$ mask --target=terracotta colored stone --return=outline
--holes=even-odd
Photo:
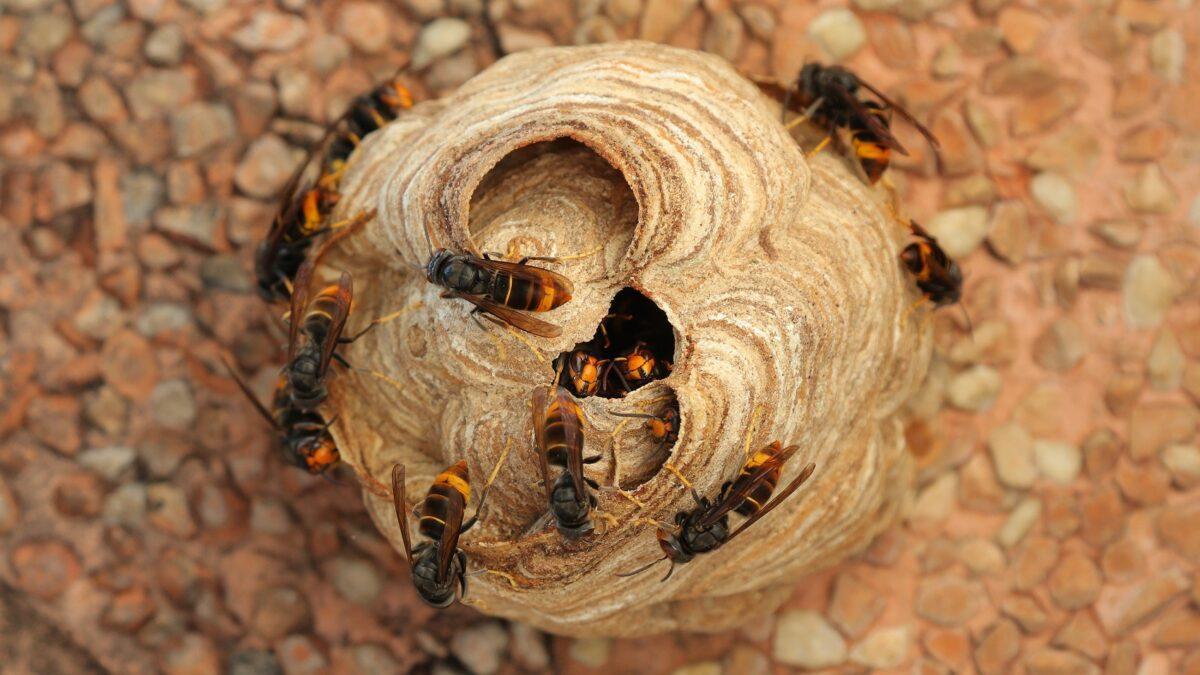
[[[64,543],[54,540],[32,540],[20,544],[14,547],[9,554],[9,561],[16,575],[16,583],[23,591],[40,598],[48,600],[61,595],[78,577],[80,570],[80,563],[76,553]]]
[[[948,576],[925,580],[918,586],[915,602],[915,610],[919,616],[941,625],[951,627],[961,625],[981,610],[986,601],[986,595],[982,586],[977,582],[973,582]]]
[[[1200,562],[1200,532],[1200,502],[1170,504],[1160,511],[1156,520],[1156,530],[1160,539],[1163,543],[1194,563]]]
[[[956,672],[960,672],[966,669],[969,665],[971,657],[971,646],[970,641],[964,631],[934,628],[925,632],[923,643],[925,651],[947,667]]]
[[[1046,613],[1035,599],[1025,596],[1014,596],[1004,601],[1001,606],[1002,612],[1015,620],[1026,634],[1036,634],[1045,628],[1048,618]]]
[[[1124,527],[1124,509],[1121,498],[1115,488],[1110,485],[1104,485],[1083,497],[1080,506],[1082,525],[1080,533],[1084,540],[1094,546],[1101,546],[1111,542],[1119,536]]]
[[[1100,571],[1089,557],[1073,552],[1063,556],[1051,574],[1048,583],[1051,596],[1060,607],[1067,610],[1077,610],[1089,605],[1098,597],[1101,581]]]
[[[1181,647],[1190,647],[1200,644],[1200,614],[1188,608],[1181,609],[1163,618],[1153,636],[1153,641],[1155,645],[1166,648]]]
[[[1146,560],[1141,548],[1137,542],[1128,536],[1114,542],[1105,548],[1102,557],[1102,568],[1107,579],[1118,582],[1125,582],[1133,580],[1145,574],[1146,568]]]
[[[1052,538],[1041,536],[1031,536],[1017,551],[1011,568],[1013,577],[1013,587],[1019,590],[1028,590],[1036,587],[1042,583],[1057,561],[1059,554],[1059,544]]]
[[[1090,612],[1085,611],[1075,613],[1060,630],[1056,633],[1051,642],[1052,645],[1074,651],[1096,661],[1102,660],[1108,650],[1108,639]]]
[[[1101,671],[1097,666],[1084,657],[1069,651],[1042,648],[1030,652],[1022,659],[1026,672],[1030,675],[1086,675],[1097,674]]]
[[[1096,610],[1102,624],[1109,635],[1119,636],[1138,626],[1157,614],[1168,603],[1188,587],[1188,580],[1178,569],[1172,569],[1161,573],[1135,586],[1125,587],[1104,587],[1097,602]]]
[[[1143,464],[1121,463],[1118,467],[1115,476],[1116,482],[1125,498],[1136,505],[1148,505],[1160,503],[1165,499],[1169,491],[1170,483],[1170,475],[1156,462],[1148,462]]]
[[[1021,636],[1017,627],[1012,621],[1001,619],[984,633],[983,637],[973,652],[974,662],[982,675],[1000,675],[1009,671],[1010,666],[1019,653],[1021,642]]]
[[[122,395],[139,402],[144,401],[150,396],[159,377],[158,366],[149,343],[134,331],[124,330],[112,336],[105,342],[102,352],[101,369],[104,374],[106,382]]]
[[[850,573],[840,574],[834,584],[828,612],[829,619],[848,637],[855,638],[863,636],[882,612],[886,603],[883,597],[875,590],[865,585]]]

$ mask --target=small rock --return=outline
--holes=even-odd
[[[735,9],[753,35],[760,40],[767,41],[773,40],[777,24],[776,16],[769,7],[759,4],[737,4]]]
[[[1051,642],[1052,645],[1069,649],[1084,655],[1094,660],[1101,660],[1108,651],[1108,640],[1090,612],[1082,611],[1074,614],[1071,618],[1054,637]]]
[[[1021,54],[1026,54],[1034,51],[1049,25],[1046,19],[1039,14],[1031,10],[1016,6],[1009,6],[1001,10],[997,17],[997,25],[1004,37],[1005,42],[1014,53]]]
[[[136,77],[126,88],[127,95],[134,117],[139,120],[146,120],[168,115],[192,101],[196,95],[195,81],[189,74],[181,70],[147,69]]]
[[[570,657],[575,661],[589,668],[596,669],[603,667],[608,661],[611,648],[611,640],[607,638],[577,638],[572,641],[568,650]]]
[[[134,633],[141,629],[155,614],[157,610],[156,605],[143,586],[138,585],[116,594],[101,615],[101,624],[110,629],[125,633]]]
[[[955,42],[951,41],[940,46],[935,54],[931,63],[931,71],[934,77],[941,79],[950,79],[958,77],[965,71],[964,56],[961,48]]]
[[[391,29],[391,19],[384,5],[373,2],[351,2],[342,6],[338,15],[337,31],[353,46],[360,51],[369,54],[381,53],[388,45]]]
[[[1030,675],[1099,675],[1099,669],[1085,658],[1071,652],[1047,648],[1041,648],[1029,652],[1023,659],[1024,670]]]
[[[988,66],[984,71],[983,93],[1004,96],[1015,95],[1030,96],[1048,92],[1060,82],[1060,69],[1054,64],[1032,56],[1016,56]]]
[[[968,99],[964,105],[964,112],[967,123],[980,145],[986,148],[992,147],[999,141],[1002,132],[999,123],[989,109],[975,101]]]
[[[270,51],[287,51],[299,45],[307,35],[307,27],[303,19],[293,14],[268,10],[262,10],[252,13],[250,22],[232,34],[232,41],[244,50],[251,52]]]
[[[723,672],[728,674],[749,675],[770,675],[772,670],[770,659],[760,650],[746,644],[738,644],[726,655]]]
[[[1139,626],[1153,617],[1172,600],[1188,588],[1188,579],[1177,569],[1171,569],[1132,587],[1117,587],[1107,586],[1102,590],[1096,605],[1097,615],[1109,636],[1120,636]]]
[[[218,242],[218,231],[224,217],[224,211],[217,202],[207,202],[193,206],[164,207],[155,214],[154,224],[157,229],[167,235],[192,245],[209,250],[216,250]]]
[[[140,483],[128,483],[120,486],[109,494],[102,509],[102,518],[106,523],[134,527],[142,526],[146,516],[147,504],[147,491],[145,485]]]
[[[1087,346],[1080,328],[1071,318],[1065,317],[1056,320],[1045,329],[1034,342],[1033,353],[1035,361],[1041,366],[1050,370],[1062,372],[1069,370],[1079,363],[1087,352]]]
[[[330,577],[334,587],[343,597],[352,602],[363,605],[370,605],[377,600],[382,590],[383,582],[378,571],[371,563],[363,559],[348,557],[339,557],[333,561],[332,571]]]
[[[998,546],[990,540],[980,537],[971,537],[960,544],[958,555],[963,564],[975,575],[992,575],[1001,572],[1004,568],[1006,562],[1004,554]]]
[[[1167,328],[1160,332],[1151,349],[1147,364],[1147,370],[1151,384],[1155,388],[1161,390],[1171,390],[1180,386],[1187,360],[1174,333]]]
[[[1025,137],[1045,131],[1061,120],[1067,117],[1080,107],[1084,100],[1086,92],[1085,86],[1077,82],[1064,82],[1048,91],[1031,96],[1022,104],[1011,111],[1009,117],[1010,128],[1014,137]]]
[[[1049,579],[1048,586],[1051,596],[1057,605],[1068,611],[1078,610],[1091,605],[1098,596],[1101,583],[1101,575],[1095,564],[1090,558],[1078,553],[1068,553],[1062,557]]]
[[[848,637],[855,638],[862,636],[882,613],[886,604],[884,596],[867,586],[849,572],[839,574],[834,584],[828,612],[830,620]]]
[[[151,395],[149,401],[151,408],[151,413],[156,422],[167,428],[180,431],[189,429],[195,421],[197,413],[197,407],[190,387],[186,381],[180,379],[167,381],[156,386]]]
[[[987,241],[989,248],[1000,258],[1016,266],[1025,260],[1027,248],[1031,235],[1028,213],[1023,203],[1015,200],[1008,200],[995,205],[988,230]]]
[[[425,25],[418,35],[412,53],[412,67],[416,69],[424,68],[435,61],[456,52],[466,44],[470,36],[470,25],[461,19],[447,17],[437,19]]]
[[[1016,626],[1012,621],[1001,619],[994,624],[987,632],[974,651],[975,662],[982,675],[1001,675],[1010,672],[1010,665],[1018,654],[1021,644],[1020,634]]]
[[[1122,290],[1126,319],[1132,328],[1151,328],[1160,324],[1172,303],[1178,291],[1175,281],[1155,256],[1148,254],[1142,254],[1133,258],[1126,271]]]
[[[1037,440],[1034,444],[1034,455],[1037,466],[1043,476],[1061,484],[1071,483],[1079,474],[1082,464],[1082,454],[1079,448],[1067,443],[1043,440]]]
[[[956,496],[958,492],[958,475],[949,471],[941,476],[919,494],[909,514],[909,522],[922,522],[931,523],[941,521],[948,517],[957,503]]]
[[[328,659],[311,637],[299,634],[289,636],[276,644],[275,651],[284,672],[288,675],[318,675],[327,671],[329,664]]]
[[[1064,225],[1073,223],[1078,215],[1078,205],[1074,189],[1070,182],[1060,175],[1052,172],[1044,172],[1036,175],[1030,183],[1031,194],[1036,202],[1057,222]]]
[[[1178,30],[1165,29],[1156,32],[1150,40],[1149,49],[1150,64],[1155,73],[1168,83],[1177,84],[1181,82],[1185,64],[1187,46],[1183,36]]]
[[[1101,565],[1106,579],[1122,582],[1131,582],[1144,575],[1146,570],[1146,559],[1139,544],[1134,540],[1127,536],[1106,547],[1101,560]]]
[[[275,195],[291,176],[300,158],[299,153],[294,152],[284,141],[274,134],[266,134],[253,141],[240,162],[233,176],[235,185],[249,196],[267,199]]]
[[[947,388],[947,398],[951,405],[962,410],[973,411],[985,410],[991,407],[999,393],[1002,383],[999,373],[994,369],[985,365],[977,365],[962,372],[952,378]]]
[[[1111,542],[1119,536],[1124,527],[1124,515],[1122,501],[1116,490],[1110,485],[1102,485],[1081,498],[1081,535],[1086,542],[1095,546],[1101,546]]]
[[[243,649],[233,653],[229,660],[228,667],[228,675],[284,675],[282,668],[275,656],[268,652],[256,649]]]
[[[693,663],[679,667],[671,671],[671,675],[721,675],[722,671],[720,663],[713,661],[704,661],[706,662]]]
[[[1200,485],[1200,448],[1194,445],[1176,444],[1169,444],[1161,451],[1161,461],[1171,475],[1173,483],[1184,490]]]
[[[950,630],[935,627],[931,627],[922,631],[922,642],[926,652],[942,664],[949,668],[951,672],[965,672],[970,666],[970,640],[963,630]],[[916,670],[912,672],[922,672]]]
[[[66,544],[56,540],[44,540],[38,539],[26,541],[11,548],[9,559],[16,584],[21,590],[43,600],[51,600],[62,594],[78,577],[80,570],[80,562],[75,552]]]
[[[172,23],[157,27],[147,38],[143,46],[143,52],[148,61],[156,65],[170,67],[179,65],[182,60],[185,47],[185,38],[180,25]]]
[[[1200,615],[1193,611],[1183,610],[1164,618],[1154,636],[1153,640],[1155,645],[1166,648],[1179,647],[1189,647],[1200,643]]]
[[[986,208],[982,206],[968,206],[942,211],[931,218],[926,227],[929,233],[934,236],[947,255],[954,259],[966,257],[984,240],[988,233],[988,217]]]
[[[702,46],[705,51],[716,54],[729,61],[735,62],[741,50],[744,40],[745,29],[741,18],[732,10],[723,10],[712,14],[704,35]]]
[[[1143,227],[1138,221],[1129,219],[1103,220],[1089,228],[1091,232],[1110,245],[1121,248],[1134,248],[1141,241],[1143,234]]]
[[[385,675],[399,675],[403,672],[398,661],[388,649],[378,644],[364,644],[351,647],[353,662],[358,672]]]
[[[1132,182],[1126,184],[1124,188],[1125,199],[1130,208],[1137,213],[1162,214],[1170,213],[1178,203],[1178,196],[1157,164],[1148,164],[1140,170]]]
[[[1028,538],[1014,559],[1011,570],[1013,577],[1013,587],[1018,590],[1027,591],[1040,586],[1059,558],[1059,545],[1054,539],[1040,535],[1035,535]]]
[[[176,154],[180,157],[190,157],[199,155],[209,149],[225,143],[233,139],[236,133],[233,116],[228,106],[223,104],[203,102],[194,102],[175,112],[171,118],[171,132]]]
[[[21,514],[21,510],[15,496],[4,480],[0,477],[0,535],[6,534],[12,531],[20,521]]]
[[[811,39],[824,49],[831,59],[838,61],[845,60],[860,50],[866,41],[866,30],[855,13],[847,9],[838,8],[827,10],[815,18],[809,25],[807,33]]]
[[[139,333],[149,338],[155,338],[170,333],[182,333],[194,326],[194,317],[186,305],[170,303],[155,303],[146,307],[135,321],[135,327]]]
[[[787,665],[813,669],[835,666],[844,662],[847,656],[846,644],[841,636],[819,613],[806,610],[793,610],[784,613],[778,617],[773,646],[773,654],[776,661]]]
[[[1130,417],[1130,454],[1134,460],[1140,461],[1151,457],[1161,451],[1167,444],[1186,440],[1192,436],[1200,422],[1200,416],[1191,405],[1163,402],[1139,404],[1134,408]]]
[[[1037,602],[1031,598],[1023,596],[1017,596],[1005,600],[1001,607],[1002,612],[1006,615],[1013,618],[1020,626],[1022,631],[1027,634],[1035,634],[1040,632],[1046,625],[1048,618],[1045,612]]]
[[[1170,126],[1163,123],[1147,123],[1134,128],[1123,134],[1117,145],[1117,156],[1119,160],[1131,162],[1147,162],[1154,161],[1167,154],[1169,148],[1176,135]]]
[[[982,609],[986,592],[978,582],[948,577],[922,580],[917,589],[914,607],[917,615],[943,626],[952,627],[965,624]]]
[[[215,675],[221,672],[221,661],[217,648],[210,638],[198,633],[187,633],[167,643],[160,654],[160,664],[164,675]]]
[[[190,512],[186,497],[179,487],[166,483],[158,483],[149,486],[146,491],[146,503],[149,522],[167,534],[183,539],[188,539],[194,535],[197,528]]]
[[[640,39],[655,42],[664,42],[699,4],[699,0],[647,0],[640,22],[638,35]]]
[[[1006,548],[1010,548],[1020,542],[1040,516],[1043,505],[1039,499],[1032,497],[1026,497],[1010,512],[1008,517],[997,532],[997,540],[1000,545]]]
[[[1156,520],[1156,529],[1160,540],[1192,563],[1200,562],[1200,537],[1195,536],[1200,530],[1200,504],[1182,502],[1168,505],[1160,511]]]
[[[83,305],[75,314],[73,320],[74,327],[85,335],[97,340],[104,340],[122,327],[124,320],[120,305],[115,299],[108,295],[96,290],[86,298]]]
[[[118,124],[128,119],[128,112],[119,92],[109,81],[99,76],[92,76],[83,83],[78,90],[77,97],[79,103],[84,112],[94,121],[103,126],[110,126]]]
[[[897,668],[905,661],[912,642],[913,632],[912,626],[905,625],[878,629],[870,634],[853,648],[849,655],[850,661],[869,668],[884,669]]]
[[[306,630],[312,623],[311,608],[305,596],[295,589],[284,586],[277,586],[261,590],[257,595],[253,612],[249,626],[254,635],[268,642],[274,642],[290,634]]]
[[[484,621],[470,626],[456,633],[450,640],[450,651],[473,673],[480,675],[490,675],[499,669],[510,637],[500,623],[495,621]]]
[[[531,671],[544,671],[550,666],[550,655],[547,648],[545,634],[530,625],[519,622],[514,622],[509,625],[511,650],[514,660],[522,666]]]

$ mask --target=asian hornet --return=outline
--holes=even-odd
[[[774,509],[800,487],[814,471],[815,465],[810,463],[773,499],[767,501],[779,479],[783,465],[799,446],[782,447],[778,440],[755,453],[744,465],[735,479],[725,484],[715,502],[700,495],[688,484],[696,505],[693,510],[677,513],[673,528],[659,526],[656,535],[664,556],[636,570],[617,576],[633,576],[664,560],[670,560],[671,566],[662,581],[670,577],[676,565],[688,563],[698,555],[713,551],[728,543]],[[748,516],[736,529],[730,531],[728,521],[730,511]]]
[[[569,279],[552,271],[527,265],[528,260],[554,260],[550,258],[524,258],[516,263],[494,260],[486,254],[482,257],[439,249],[431,257],[426,266],[427,280],[446,289],[442,296],[461,298],[475,305],[472,314],[484,313],[499,322],[509,324],[534,335],[551,338],[561,335],[561,328],[529,316],[522,312],[542,312],[551,310],[569,301],[574,289]]]
[[[565,388],[557,385],[550,388],[538,387],[532,395],[533,425],[543,482],[550,511],[562,536],[572,540],[588,534],[594,528],[590,514],[597,501],[587,488],[598,489],[600,485],[583,475],[583,466],[601,460],[599,455],[585,459],[583,428],[586,424],[582,410]],[[549,466],[563,469],[560,475],[551,483]]]

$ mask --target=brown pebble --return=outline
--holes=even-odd
[[[987,596],[981,584],[949,576],[924,580],[918,585],[915,603],[915,610],[919,616],[944,626],[950,627],[962,625],[983,608]]]
[[[1013,579],[1013,587],[1019,590],[1030,590],[1041,584],[1055,564],[1059,555],[1059,544],[1051,538],[1039,535],[1029,537],[1017,551],[1010,569]]]
[[[20,544],[14,547],[9,555],[9,560],[14,571],[17,585],[27,593],[46,600],[52,599],[63,593],[70,584],[78,577],[80,570],[80,562],[75,552],[67,544],[54,540],[32,540]]]
[[[986,631],[973,653],[975,663],[982,675],[1001,675],[1009,670],[1010,665],[1019,653],[1021,642],[1021,636],[1019,630],[1013,622],[1006,619],[1001,619]]]
[[[1088,557],[1080,553],[1073,552],[1065,554],[1049,577],[1048,586],[1052,598],[1058,606],[1069,611],[1081,609],[1090,605],[1098,595],[1101,583],[1101,575],[1094,562]]]
[[[834,584],[829,608],[827,612],[829,619],[848,637],[855,638],[864,635],[882,612],[886,604],[885,597],[848,572],[839,575]]]

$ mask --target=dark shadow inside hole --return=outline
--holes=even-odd
[[[558,381],[579,398],[595,395],[607,398],[619,398],[652,382],[669,376],[673,365],[675,346],[674,331],[664,311],[646,296],[632,288],[624,288],[615,295],[608,314],[601,322],[592,339],[575,345],[572,351],[562,353],[553,363],[556,372],[560,373]]]

